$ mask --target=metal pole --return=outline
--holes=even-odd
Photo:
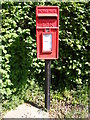
[[[45,108],[48,110],[50,110],[50,90],[51,76],[51,61],[49,60],[45,60]]]

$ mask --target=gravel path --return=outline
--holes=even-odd
[[[41,109],[39,109],[31,105],[29,105],[25,103],[23,104],[18,106],[15,110],[10,110],[12,111],[7,112],[3,118],[49,118],[49,113],[44,111]]]

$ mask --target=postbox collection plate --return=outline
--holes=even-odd
[[[37,50],[37,58],[40,59],[58,59],[58,53],[59,39],[58,41],[59,37],[59,7],[57,6],[37,6],[36,9],[36,34]]]
[[[52,47],[53,41],[52,43],[53,37],[53,33],[49,32],[51,33],[48,32],[48,33],[43,32],[42,35],[42,52],[45,53],[51,53],[52,51]]]

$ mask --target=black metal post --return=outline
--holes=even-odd
[[[45,60],[45,108],[48,110],[50,110],[50,91],[51,77],[51,60]]]

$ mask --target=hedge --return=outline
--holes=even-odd
[[[62,95],[65,89],[70,90],[76,89],[80,88],[81,90],[85,88],[85,86],[88,86],[89,72],[90,62],[89,64],[90,59],[89,42],[89,30],[90,2],[86,3],[72,2],[65,3],[61,2],[26,2],[2,2],[2,8],[1,12],[2,18],[2,27],[1,32],[2,34],[0,35],[1,41],[0,49],[2,52],[2,56],[0,56],[0,59],[2,63],[0,74],[2,75],[2,79],[0,81],[0,91],[2,94],[2,99],[3,107],[10,108],[17,105],[21,102],[23,102],[21,100],[31,101],[33,96],[34,96],[40,92],[44,92],[45,86],[44,87],[45,75],[45,60],[38,60],[36,56],[37,52],[36,51],[36,19],[35,14],[36,16],[35,10],[36,6],[43,5],[59,6],[60,15],[59,22],[60,20],[59,27],[59,59],[57,60],[52,60],[51,69],[52,76],[51,83],[51,89],[53,92],[56,91],[61,91]]]

